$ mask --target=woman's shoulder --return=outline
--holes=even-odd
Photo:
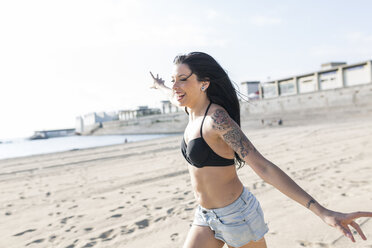
[[[224,129],[230,124],[231,119],[228,113],[225,108],[217,104],[213,103],[212,103],[209,110],[207,116],[209,117],[206,119],[208,127],[215,130],[219,130]]]
[[[223,117],[225,118],[229,117],[229,115],[225,108],[218,104],[214,103],[212,103],[208,112],[208,116],[212,118],[219,118]]]
[[[227,113],[226,109],[220,105],[216,103],[212,103],[208,112],[208,115],[212,114],[210,113],[215,113],[217,111],[223,111]]]

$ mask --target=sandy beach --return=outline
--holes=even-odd
[[[148,141],[29,157],[4,160],[0,161],[0,247],[14,248],[19,247],[47,247],[80,248],[84,247],[167,248],[181,247],[191,224],[196,205],[191,186],[186,163],[180,152],[181,135]],[[243,125],[244,132],[262,154],[281,168],[316,199],[325,206],[333,210],[348,212],[360,210],[372,212],[372,117],[352,117],[313,121],[308,124],[295,124],[252,129]],[[363,241],[356,235],[357,242],[353,244],[334,229],[326,225],[316,216],[263,181],[247,165],[238,171],[240,179],[255,195],[260,201],[270,230],[266,237],[268,247],[275,248],[301,247],[322,248],[344,248],[349,247],[372,248],[372,220],[364,218],[358,221],[369,240]]]

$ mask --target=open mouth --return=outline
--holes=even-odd
[[[186,94],[182,94],[184,95],[177,95],[177,101],[179,101],[183,99]]]

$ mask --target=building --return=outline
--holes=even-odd
[[[148,106],[139,106],[137,110],[136,111],[136,116],[139,117],[146,116],[150,115],[161,114],[161,110],[157,108],[148,108]]]
[[[367,61],[355,64],[348,65],[344,62],[333,62],[322,64],[321,70],[312,73],[302,74],[277,80],[261,83],[259,87],[260,98],[272,98],[282,96],[298,94],[333,89],[358,85],[367,84],[372,82],[372,61]]]
[[[260,94],[259,95],[260,86],[259,88],[260,82],[258,81],[244,81],[246,82],[242,82],[241,84],[243,88],[243,93],[244,95],[245,93],[249,100],[258,99]]]
[[[133,119],[137,118],[137,114],[136,116],[137,111],[135,110],[121,110],[118,112],[118,116],[120,121],[124,121]]]
[[[178,112],[180,108],[174,105],[168,100],[163,100],[165,101],[161,101],[162,105],[162,113],[165,114]]]
[[[119,119],[119,117],[117,113],[113,112],[92,112],[94,113],[84,114],[86,115],[76,117],[76,121],[75,125],[76,133],[80,134],[88,132],[90,132],[95,129],[100,127],[101,126],[103,122],[120,120]]]

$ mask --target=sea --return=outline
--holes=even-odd
[[[145,135],[114,135],[92,136],[72,136],[34,140],[30,140],[26,138],[22,138],[6,140],[1,140],[0,147],[0,159],[14,158],[41,154],[45,154],[73,150],[96,147],[119,144],[155,139],[174,135],[178,134],[147,134]]]

